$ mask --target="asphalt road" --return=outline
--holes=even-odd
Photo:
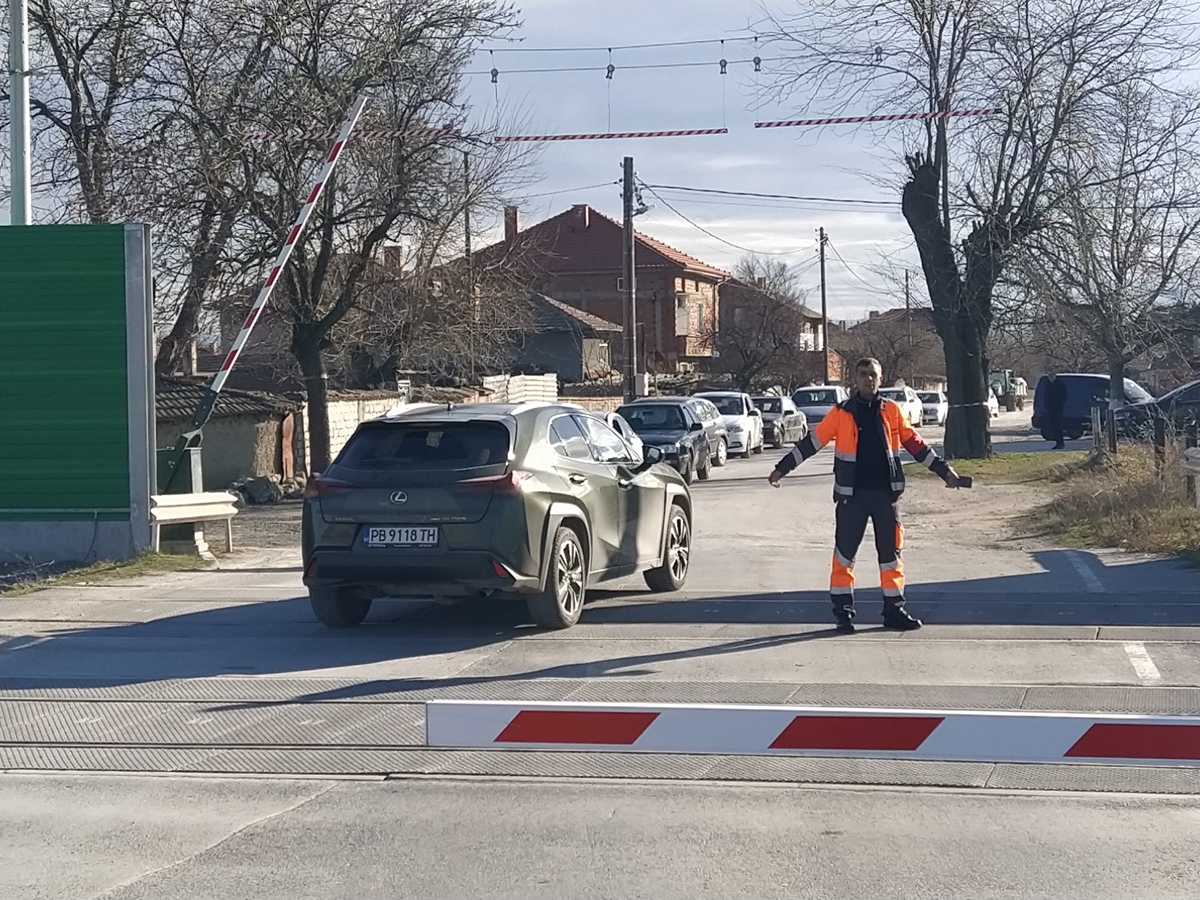
[[[914,482],[906,502],[911,606],[928,626],[908,635],[868,627],[849,638],[831,631],[826,593],[831,521],[829,454],[813,459],[774,491],[764,481],[777,453],[735,461],[695,488],[695,560],[686,591],[653,596],[638,579],[597,590],[578,627],[555,634],[535,631],[518,603],[379,602],[362,628],[332,633],[315,623],[301,592],[294,545],[242,551],[215,570],[49,590],[0,600],[0,892],[6,898],[45,897],[728,897],[1194,897],[1200,844],[1197,770],[1176,767],[1007,765],[902,761],[432,750],[423,747],[423,700],[433,697],[726,702],[1200,714],[1200,622],[1196,572],[1169,560],[1058,549],[1010,537],[1009,497],[999,488],[949,492],[933,481]],[[860,558],[860,621],[870,626],[881,607],[868,541]]]

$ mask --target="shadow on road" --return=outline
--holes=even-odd
[[[315,671],[473,651],[529,636],[547,637],[530,625],[522,599],[499,598],[448,605],[411,601],[378,601],[366,623],[356,629],[332,632],[315,623],[305,597],[284,600],[238,603],[130,624],[104,625],[36,638],[16,638],[0,648],[3,660],[1,685],[15,689],[126,684],[237,674],[278,674]],[[910,585],[910,609],[929,623],[983,625],[1200,625],[1196,571],[1170,560],[1149,560],[1108,567],[1096,555],[1079,551],[1047,551],[1036,554],[1042,573]],[[780,592],[737,595],[690,592],[659,596],[646,591],[596,590],[573,636],[587,637],[588,628],[612,625],[695,624],[713,625],[748,624],[798,626],[795,633],[755,637],[538,669],[504,677],[403,679],[344,688],[352,692],[403,692],[425,687],[512,680],[589,678],[638,675],[647,666],[673,659],[729,654],[835,636],[824,592]],[[858,598],[859,623],[869,629],[877,625],[882,603],[877,588],[865,588]],[[860,564],[860,572],[873,580],[872,566]],[[623,636],[606,631],[600,637],[620,641]],[[684,641],[678,633],[661,640]],[[699,640],[720,638],[710,632]]]

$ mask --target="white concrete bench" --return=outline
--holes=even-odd
[[[232,518],[237,514],[236,497],[228,491],[155,495],[151,497],[151,518],[153,529],[153,550],[159,553],[161,527],[165,525],[198,523],[210,521],[224,521],[226,526],[226,548],[228,553],[233,551],[232,530]],[[202,555],[207,548],[206,544],[201,550]]]

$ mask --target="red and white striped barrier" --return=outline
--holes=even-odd
[[[274,264],[226,358],[208,389],[214,403],[241,351],[248,339],[273,290],[274,286],[306,224],[366,103],[366,97],[360,97],[354,104],[343,123],[332,148],[315,179],[305,202],[301,208],[284,244],[281,248]]]
[[[728,134],[727,128],[672,130],[632,132],[620,132],[531,135],[505,135],[493,137],[494,143],[517,142],[542,142],[639,138],[690,136]]]
[[[451,126],[436,128],[413,128],[400,130],[371,128],[357,130],[358,138],[387,138],[461,136],[461,130]],[[327,140],[337,137],[337,133],[331,131],[311,132],[295,130],[270,133],[242,133],[237,136],[241,139],[248,141],[277,141],[281,142],[292,141]]]
[[[921,120],[956,117],[990,115],[1001,113],[1000,109],[989,108],[948,111],[898,114],[889,114],[860,116],[768,121],[755,123],[754,128],[772,128],[806,126],[819,126],[843,124],[860,124],[864,123]]]
[[[1016,711],[970,711],[681,704],[645,705],[621,703],[580,704],[433,700],[426,703],[427,746],[438,748],[541,749],[748,755],[794,755],[994,762],[1107,762],[1200,765],[1200,717],[1084,714]]]

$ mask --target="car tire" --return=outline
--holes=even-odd
[[[643,577],[648,587],[653,591],[666,593],[680,590],[685,585],[690,560],[691,538],[690,522],[686,514],[680,506],[673,505],[667,521],[666,550],[662,565],[644,572]]]
[[[761,433],[759,439],[755,447],[752,447],[752,453],[757,454],[761,454],[764,452],[765,438]]]
[[[344,628],[356,626],[364,620],[372,605],[372,598],[344,587],[309,587],[310,606],[318,620],[328,628]]]
[[[560,526],[555,534],[546,576],[546,585],[543,590],[529,596],[527,602],[529,615],[537,625],[547,628],[564,629],[574,625],[579,619],[584,605],[587,567],[586,556],[577,533],[569,527]]]
[[[690,451],[681,467],[680,472],[681,476],[686,484],[690,485],[693,481],[695,470],[695,466],[694,459]]]
[[[1083,437],[1084,432],[1080,429],[1072,430],[1065,433],[1065,438],[1072,441],[1079,440]]]
[[[714,467],[722,467],[728,462],[728,450],[726,438],[721,438],[718,444],[716,456],[713,461]]]
[[[706,481],[710,478],[712,465],[711,457],[706,453],[704,456],[703,465],[696,467],[696,478],[702,481]]]

